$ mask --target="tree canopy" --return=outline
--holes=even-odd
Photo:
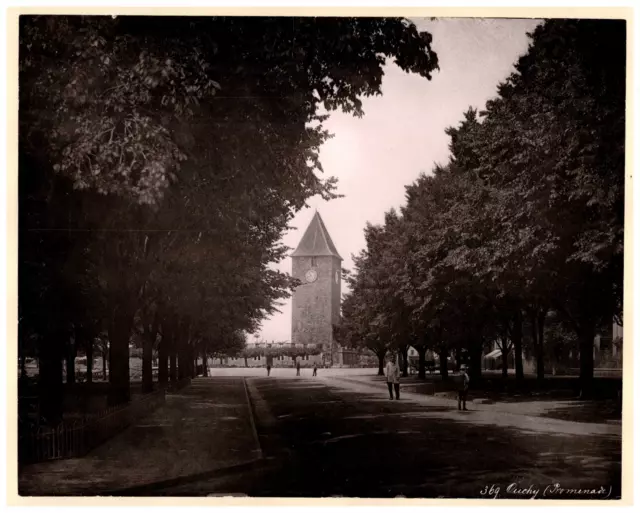
[[[383,226],[366,228],[367,249],[357,258],[351,295],[345,299],[344,323],[351,333],[367,332],[360,342],[380,336],[393,346],[393,337],[385,334],[396,318],[415,327],[399,337],[446,351],[466,349],[472,360],[471,372],[480,373],[480,356],[486,343],[504,336],[514,343],[517,373],[522,377],[523,321],[530,330],[536,352],[539,378],[544,375],[544,326],[548,315],[574,332],[584,388],[593,376],[593,342],[598,329],[621,317],[624,216],[625,22],[596,20],[547,20],[532,31],[528,52],[517,61],[514,70],[482,112],[469,108],[459,125],[445,130],[450,138],[450,160],[407,187],[406,202],[399,215],[390,212]],[[363,293],[373,276],[375,294]],[[379,325],[371,320],[382,316],[385,320]]]
[[[296,284],[290,277],[269,267],[286,256],[287,248],[279,243],[293,215],[315,194],[329,200],[337,196],[336,179],[324,176],[317,152],[330,135],[323,126],[327,111],[339,110],[363,116],[361,97],[380,94],[384,62],[389,58],[404,70],[429,79],[438,64],[429,33],[420,33],[411,22],[398,18],[149,17],[23,16],[20,23],[20,304],[21,338],[35,337],[42,362],[43,395],[61,380],[60,355],[65,352],[71,326],[91,325],[87,337],[106,331],[110,347],[110,376],[114,403],[128,399],[128,343],[135,325],[143,322],[146,345],[159,350],[161,380],[169,360],[170,376],[190,366],[194,356],[233,346],[242,333],[254,331]],[[142,368],[147,380],[149,366]]]

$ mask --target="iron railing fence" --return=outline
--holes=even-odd
[[[165,400],[165,390],[161,389],[139,397],[126,404],[110,407],[97,414],[69,423],[63,423],[55,428],[41,427],[35,430],[21,429],[19,435],[19,461],[24,464],[83,456],[93,449],[129,426],[136,420],[144,417],[163,404]]]

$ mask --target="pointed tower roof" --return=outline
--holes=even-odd
[[[298,246],[291,256],[293,257],[302,256],[333,256],[343,260],[338,253],[336,248],[331,239],[322,219],[317,211],[316,211]]]

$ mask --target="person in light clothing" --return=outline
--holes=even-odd
[[[462,364],[460,368],[460,372],[458,386],[458,410],[467,410],[466,405],[467,396],[469,388],[470,379],[468,374],[466,365]]]
[[[395,391],[396,400],[399,400],[399,381],[400,373],[399,368],[397,364],[395,355],[392,355],[386,366],[386,372],[387,382],[390,398],[393,401],[393,391]]]

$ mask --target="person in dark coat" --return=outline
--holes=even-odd
[[[295,375],[300,376],[300,362],[301,361],[297,360],[296,365],[297,374]]]

